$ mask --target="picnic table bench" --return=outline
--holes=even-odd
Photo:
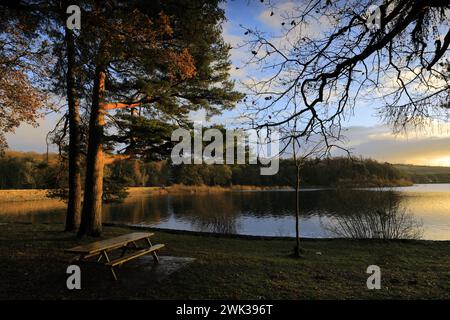
[[[155,263],[159,263],[159,259],[157,255],[157,251],[164,247],[164,244],[151,244],[150,237],[154,235],[154,233],[142,232],[135,232],[116,237],[91,243],[86,245],[81,245],[65,250],[66,253],[70,253],[77,254],[77,257],[72,261],[85,262],[97,262],[109,267],[115,280],[118,280],[114,267],[119,266],[126,262],[150,253],[152,254]],[[119,249],[123,250],[117,258],[111,259],[108,253]],[[140,248],[137,244],[138,240],[145,245]],[[96,256],[96,260],[88,260]],[[126,255],[127,251],[132,251],[132,252]]]

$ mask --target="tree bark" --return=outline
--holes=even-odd
[[[106,69],[105,64],[101,59],[100,53],[100,59],[97,63],[95,75],[91,111],[89,126],[89,131],[88,150],[86,162],[86,172],[83,207],[80,228],[78,234],[80,236],[86,235],[95,236],[100,236],[102,229],[102,206],[103,184],[103,173],[104,165],[103,144],[104,118],[105,112],[103,100],[104,100]]]
[[[67,48],[67,72],[66,76],[68,108],[69,114],[69,190],[67,212],[66,218],[65,231],[75,231],[78,227],[80,223],[81,213],[81,165],[80,142],[80,126],[79,103],[75,85],[75,45],[72,31],[66,27],[65,32],[65,40]]]
[[[296,257],[300,257],[300,233],[299,226],[300,204],[299,194],[300,184],[300,175],[301,163],[301,159],[298,159],[297,156],[295,144],[296,144],[296,140],[294,137],[293,142],[293,157],[294,163],[296,167],[296,173],[295,196],[295,218],[296,240],[296,244],[294,248],[294,256]],[[294,130],[295,132],[295,128],[294,126]]]
[[[300,205],[299,193],[300,183],[300,167],[301,166],[297,165],[296,182],[296,186],[295,190],[296,196],[296,202],[295,200],[296,206],[296,240],[295,253],[294,251],[295,256],[299,257],[300,255],[300,234],[299,225]]]

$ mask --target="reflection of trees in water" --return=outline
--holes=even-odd
[[[407,210],[401,203],[401,199],[399,194],[392,191],[377,191],[355,192],[352,190],[343,191],[337,192],[335,200],[339,203],[338,208],[334,213],[329,221],[322,224],[324,228],[339,237],[352,238],[398,239],[418,239],[422,237],[422,223],[411,214]]]
[[[167,203],[167,197],[155,196],[144,196],[142,197],[134,197],[127,199],[122,203],[116,204],[108,204],[104,206],[103,213],[103,220],[107,222],[119,222],[135,224],[143,223],[150,224],[156,224],[168,216]]]
[[[197,230],[207,232],[222,233],[229,234],[233,234],[237,233],[237,229],[238,229],[236,217],[231,217],[227,214],[222,214],[218,215],[211,215],[207,217],[204,216],[200,217],[194,217],[191,224],[195,225]]]
[[[188,196],[184,200],[178,199],[174,205],[174,211],[179,212],[189,216],[190,221],[194,226],[196,230],[220,233],[238,233],[240,227],[239,218],[243,216],[251,219],[286,216],[292,216],[294,211],[293,192],[272,192],[238,192]],[[319,201],[316,195],[306,198],[302,204],[301,211],[302,218],[317,214],[317,211],[313,209]],[[314,195],[308,191],[308,194]]]
[[[63,201],[53,200],[36,200],[34,201],[17,201],[0,203],[0,221],[28,222],[35,223],[60,223],[65,221],[66,205]]]
[[[141,223],[154,225],[172,218],[193,224],[196,229],[204,231],[221,232],[229,233],[238,230],[238,218],[244,215],[247,217],[262,218],[288,216],[293,216],[294,210],[293,192],[228,192],[226,193],[194,194],[166,195],[139,197],[132,197],[119,204],[109,204],[104,206],[104,221],[130,223],[134,224]],[[306,192],[302,194],[301,211],[301,217],[308,217],[324,211],[322,207],[324,203],[323,199],[329,198],[329,192]]]
[[[173,218],[187,222],[193,225],[193,230],[226,233],[236,233],[237,229],[237,218],[241,212],[239,208],[234,205],[229,193],[224,194],[211,194],[155,196],[129,199],[123,203],[119,204],[114,204],[105,206],[104,215],[104,221],[109,221],[129,223],[135,224],[140,223],[156,225],[163,221]]]
[[[259,191],[257,192],[240,192],[234,193],[233,198],[236,207],[245,215],[264,218],[271,217],[293,216],[295,213],[295,192],[277,191]],[[302,217],[308,217],[317,214],[317,205],[321,203],[320,199],[322,195],[317,192],[301,192],[300,212]]]
[[[215,194],[201,195],[197,197],[189,197],[189,219],[195,230],[207,232],[224,233],[237,233],[239,227],[237,218],[240,216],[240,208],[235,206],[232,195],[229,193],[225,194]]]
[[[240,228],[239,220],[243,217],[250,223],[253,219],[266,219],[282,217],[293,217],[295,211],[294,192],[229,192],[221,193],[155,196],[132,199],[120,205],[105,206],[105,221],[117,221],[131,223],[142,223],[156,225],[172,220],[191,225],[190,229],[202,231],[222,233],[238,233]],[[302,192],[301,199],[301,217],[306,218],[317,215],[330,221],[323,228],[339,236],[357,238],[416,238],[420,236],[420,225],[405,209],[401,204],[403,196],[399,193],[386,191],[354,190],[324,190]]]

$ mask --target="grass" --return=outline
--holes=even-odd
[[[48,200],[47,194],[48,190],[44,189],[19,189],[15,190],[0,190],[0,203],[3,202],[31,201],[42,200]]]
[[[91,268],[82,271],[82,290],[68,291],[65,286],[66,276],[65,271],[71,257],[63,253],[63,249],[82,243],[94,241],[91,237],[79,241],[74,235],[61,232],[62,225],[28,224],[0,224],[0,266],[2,273],[0,280],[0,299],[230,299],[410,299],[414,298],[437,299],[450,298],[450,242],[416,241],[387,241],[334,239],[330,240],[301,240],[304,251],[303,258],[296,259],[289,256],[293,245],[293,239],[246,239],[157,232],[154,237],[157,242],[165,243],[167,247],[161,254],[197,258],[194,262],[159,283],[144,281],[129,281],[131,276],[125,269],[117,282],[112,281],[109,272],[103,269]],[[366,289],[367,267],[373,264],[380,266],[382,275],[382,290],[370,290]],[[129,228],[105,227],[103,237],[107,238],[130,232]]]
[[[450,167],[438,166],[431,166],[417,165],[399,164],[395,164],[394,167],[407,173],[412,175],[416,174],[417,175],[423,175],[442,174],[449,174],[450,172]]]
[[[407,174],[415,183],[450,183],[450,167],[434,166],[407,165],[398,164],[393,166]]]

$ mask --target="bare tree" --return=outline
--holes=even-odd
[[[379,99],[385,107],[380,112],[398,129],[409,123],[420,123],[426,117],[448,115],[448,108],[435,108],[448,100],[449,84],[443,75],[443,62],[448,55],[450,40],[449,14],[450,4],[446,0],[389,0],[381,2],[370,0],[349,0],[334,2],[326,0],[297,1],[283,11],[277,8],[278,4],[274,1],[268,5],[266,15],[280,24],[280,34],[268,34],[257,29],[243,28],[248,37],[244,44],[252,53],[252,57],[245,65],[249,67],[260,69],[261,77],[246,82],[250,93],[246,100],[249,119],[259,127],[278,127],[295,118],[302,118],[304,125],[300,130],[304,135],[312,131],[321,132],[324,137],[328,136],[329,129],[340,125],[342,120],[351,113],[357,101]],[[294,108],[294,96],[301,100],[301,108]],[[373,24],[372,16],[379,13],[379,23]]]
[[[337,147],[343,149],[339,144],[339,137],[331,135],[331,133],[324,137],[322,134],[306,134],[297,130],[298,119],[294,119],[282,127],[280,131],[281,133],[283,145],[288,146],[292,146],[292,156],[295,167],[295,216],[296,244],[294,248],[294,256],[299,257],[301,252],[300,243],[300,199],[301,177],[302,168],[307,160],[315,159],[319,160],[329,155],[332,148]]]
[[[379,113],[396,128],[404,128],[409,124],[419,124],[429,117],[448,116],[448,109],[434,107],[433,102],[442,107],[447,100],[450,86],[443,73],[442,63],[447,55],[450,42],[449,11],[450,7],[449,1],[435,0],[388,0],[381,3],[371,0],[347,0],[335,2],[327,0],[304,0],[287,4],[270,1],[267,5],[266,17],[280,24],[280,32],[276,34],[264,32],[256,28],[243,27],[243,32],[247,37],[242,46],[250,51],[252,56],[242,67],[258,71],[258,76],[244,82],[247,90],[245,117],[254,128],[271,130],[294,127],[294,133],[288,129],[283,138],[292,144],[297,170],[296,197],[297,216],[299,204],[299,173],[303,156],[297,156],[300,148],[298,139],[308,140],[311,136],[320,137],[326,154],[342,138],[341,129],[342,121],[352,113],[357,102],[379,99],[383,107]],[[300,249],[297,238],[296,252]]]

